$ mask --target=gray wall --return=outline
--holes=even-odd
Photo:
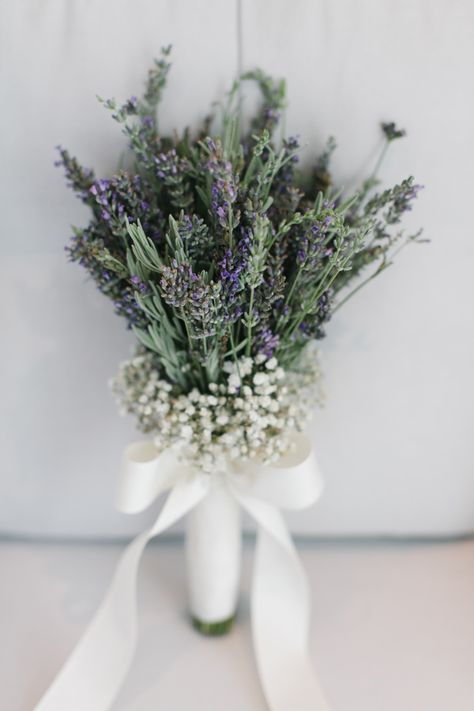
[[[473,134],[472,66],[474,6],[467,1],[389,0],[241,0],[241,42],[239,43],[237,0],[134,0],[4,1],[0,3],[1,186],[2,222],[0,271],[1,365],[1,422],[0,531],[15,534],[103,536],[127,535],[142,524],[113,512],[112,499],[122,448],[135,437],[133,423],[120,420],[106,383],[133,343],[107,302],[62,253],[72,224],[82,224],[87,214],[64,187],[62,173],[53,167],[55,144],[62,143],[100,173],[112,171],[124,142],[119,130],[96,101],[95,94],[124,99],[139,89],[149,62],[163,44],[174,43],[174,64],[162,111],[163,128],[182,127],[203,117],[212,101],[220,99],[239,69],[257,66],[288,80],[287,132],[300,134],[308,162],[332,133],[340,145],[334,163],[337,179],[348,187],[371,166],[380,142],[378,122],[393,119],[409,130],[408,138],[393,147],[382,172],[384,182],[396,181],[411,173],[426,187],[409,222],[414,228],[422,224],[433,243],[408,249],[393,267],[336,315],[322,344],[327,396],[326,409],[317,413],[312,431],[327,489],[318,509],[292,517],[293,530],[310,534],[450,534],[474,529],[473,424],[473,241],[471,225]]]

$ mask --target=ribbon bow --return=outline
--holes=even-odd
[[[330,711],[312,669],[308,651],[310,597],[308,581],[279,508],[302,509],[310,506],[320,497],[322,482],[310,444],[306,436],[294,434],[294,449],[273,466],[243,467],[241,474],[228,477],[227,484],[232,494],[259,525],[251,594],[252,628],[255,657],[264,694],[270,711]],[[137,603],[136,594],[138,567],[146,544],[188,513],[208,494],[211,485],[210,476],[201,474],[191,467],[178,462],[170,451],[159,453],[151,442],[137,442],[125,449],[118,495],[118,508],[127,513],[136,513],[148,507],[160,493],[168,490],[169,494],[154,524],[135,538],[123,552],[108,590],[95,616],[56,678],[36,707],[34,711],[107,711],[117,695],[127,674],[134,655],[137,637]]]

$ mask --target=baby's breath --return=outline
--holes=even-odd
[[[122,412],[134,415],[140,430],[152,435],[158,450],[173,448],[180,458],[190,461],[205,471],[223,470],[229,460],[257,459],[264,463],[274,462],[288,450],[292,431],[302,431],[310,418],[313,408],[321,399],[319,387],[319,370],[314,353],[306,352],[300,360],[300,370],[284,371],[275,358],[257,360],[246,357],[227,365],[225,382],[211,383],[207,394],[194,389],[186,393],[180,392],[159,374],[153,354],[142,351],[133,358],[122,363],[112,385]]]

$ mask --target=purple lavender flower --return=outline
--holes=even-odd
[[[390,122],[386,123],[382,123],[381,126],[384,133],[388,141],[392,141],[403,137],[406,135],[406,131],[403,129],[399,129],[394,122]]]
[[[226,229],[229,228],[229,217],[231,213],[233,204],[237,198],[237,177],[234,173],[232,163],[222,157],[222,148],[220,142],[216,142],[211,139],[206,139],[205,144],[209,152],[209,156],[205,165],[205,169],[212,179],[210,207],[212,213],[221,227]]]
[[[279,344],[280,340],[278,335],[274,334],[270,328],[264,328],[257,334],[256,339],[256,349],[257,353],[263,353],[267,358],[271,358]]]
[[[114,303],[115,311],[118,315],[126,318],[129,328],[132,326],[143,326],[144,322],[144,315],[134,296],[133,290],[129,289],[125,289],[120,295],[115,298]]]
[[[131,278],[131,282],[134,286],[142,295],[146,294],[150,292],[150,287],[144,282],[136,275],[133,275]]]
[[[237,320],[243,314],[242,296],[243,286],[241,283],[240,277],[246,265],[245,258],[240,254],[234,255],[232,250],[228,249],[219,263],[220,270],[219,275],[222,288],[222,302],[224,322],[231,323]]]
[[[305,318],[300,324],[298,328],[299,332],[306,339],[320,339],[325,336],[325,332],[323,328],[324,323],[330,320],[331,314],[331,302],[333,294],[331,290],[327,290],[320,297],[311,312],[307,314]]]
[[[200,338],[214,335],[221,326],[223,308],[221,298],[221,285],[213,282],[207,283],[202,275],[195,273],[190,265],[172,260],[171,266],[164,266],[160,282],[161,293],[164,301],[176,310],[178,317],[185,320],[192,333],[192,338]]]
[[[91,200],[89,192],[94,181],[94,174],[92,170],[82,167],[75,157],[71,156],[69,152],[60,146],[57,147],[60,157],[54,164],[58,167],[63,167],[65,173],[67,185],[73,189],[83,202],[90,204]]]
[[[138,219],[149,226],[149,221],[151,206],[147,196],[148,186],[139,175],[132,175],[124,172],[109,179],[101,179],[94,182],[88,191],[99,208],[98,214],[109,226],[114,231],[123,230],[126,216],[132,222]]]
[[[155,174],[160,180],[173,206],[179,210],[183,209],[187,210],[193,202],[193,196],[189,186],[189,176],[190,166],[187,160],[179,157],[175,148],[173,148],[167,152],[162,152],[154,156],[153,163],[153,167]]]
[[[314,271],[326,255],[326,248],[327,236],[328,230],[334,219],[332,214],[327,214],[327,210],[319,216],[317,221],[313,222],[306,226],[302,225],[297,233],[296,240],[296,259],[300,267],[307,271]]]

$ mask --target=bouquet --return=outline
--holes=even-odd
[[[334,185],[328,166],[336,143],[331,138],[310,175],[302,176],[297,171],[299,145],[296,137],[275,139],[285,104],[285,84],[254,70],[235,83],[217,117],[211,115],[197,135],[161,136],[156,112],[170,67],[167,48],[150,72],[143,97],[130,99],[120,107],[115,100],[103,101],[129,140],[133,158],[130,169],[100,180],[61,147],[60,159],[70,186],[91,209],[92,219],[85,228],[76,229],[67,250],[71,259],[83,266],[140,342],[135,357],[122,365],[112,385],[123,410],[134,415],[140,430],[153,436],[159,448],[174,447],[183,457],[213,471],[228,458],[275,460],[288,448],[287,432],[304,428],[316,400],[312,390],[319,376],[313,345],[323,338],[329,317],[354,293],[391,264],[394,250],[421,238],[419,234],[405,236],[399,225],[420,189],[411,176],[391,188],[378,192],[375,171],[355,195],[345,195]],[[247,132],[242,133],[238,101],[241,82],[255,80],[264,99]],[[381,125],[385,138],[383,156],[390,144],[405,134],[392,123]]]
[[[240,532],[238,512],[243,505],[265,531],[256,563],[254,639],[263,687],[271,708],[302,708],[291,690],[291,702],[283,706],[280,669],[290,648],[303,656],[306,620],[304,579],[274,504],[275,500],[301,507],[317,497],[315,488],[300,497],[298,490],[313,464],[307,443],[300,435],[320,398],[320,376],[316,348],[332,315],[357,291],[392,264],[393,258],[406,244],[423,241],[419,232],[405,235],[401,223],[421,187],[410,177],[387,189],[380,189],[377,172],[389,146],[405,134],[393,123],[381,124],[385,143],[375,169],[353,195],[335,186],[329,165],[336,143],[331,137],[310,172],[298,171],[299,139],[282,135],[281,120],[285,107],[285,84],[257,70],[242,75],[198,131],[162,135],[157,114],[170,67],[168,47],[150,70],[143,95],[122,103],[100,99],[126,135],[131,151],[118,174],[99,179],[62,148],[58,151],[69,185],[92,212],[88,226],[76,229],[67,248],[70,259],[83,267],[138,339],[134,356],[121,364],[112,385],[122,411],[135,416],[138,428],[153,439],[151,461],[156,456],[167,487],[174,487],[165,507],[166,525],[188,511],[188,562],[192,617],[202,632],[219,634],[229,629],[234,617],[238,583]],[[141,444],[137,456],[127,454],[132,487],[141,486],[150,474],[148,455]],[[246,82],[252,82],[261,90],[262,102],[251,121],[242,121],[241,95]],[[120,604],[137,564],[122,563],[107,604]],[[280,496],[253,494],[252,485],[257,481],[278,482]],[[88,655],[102,665],[110,663],[108,651],[89,639]],[[101,645],[108,629],[99,614],[88,637],[92,638],[101,624]],[[165,526],[161,521],[133,546],[142,546]],[[113,668],[107,676],[120,680],[125,673],[128,648],[121,669]],[[306,708],[328,708],[315,691]],[[200,477],[207,482],[197,495],[190,482]],[[107,699],[116,692],[117,682],[111,681]],[[271,545],[283,547],[285,558],[274,550]],[[288,608],[298,608],[289,621]],[[125,607],[121,617],[133,614]]]

